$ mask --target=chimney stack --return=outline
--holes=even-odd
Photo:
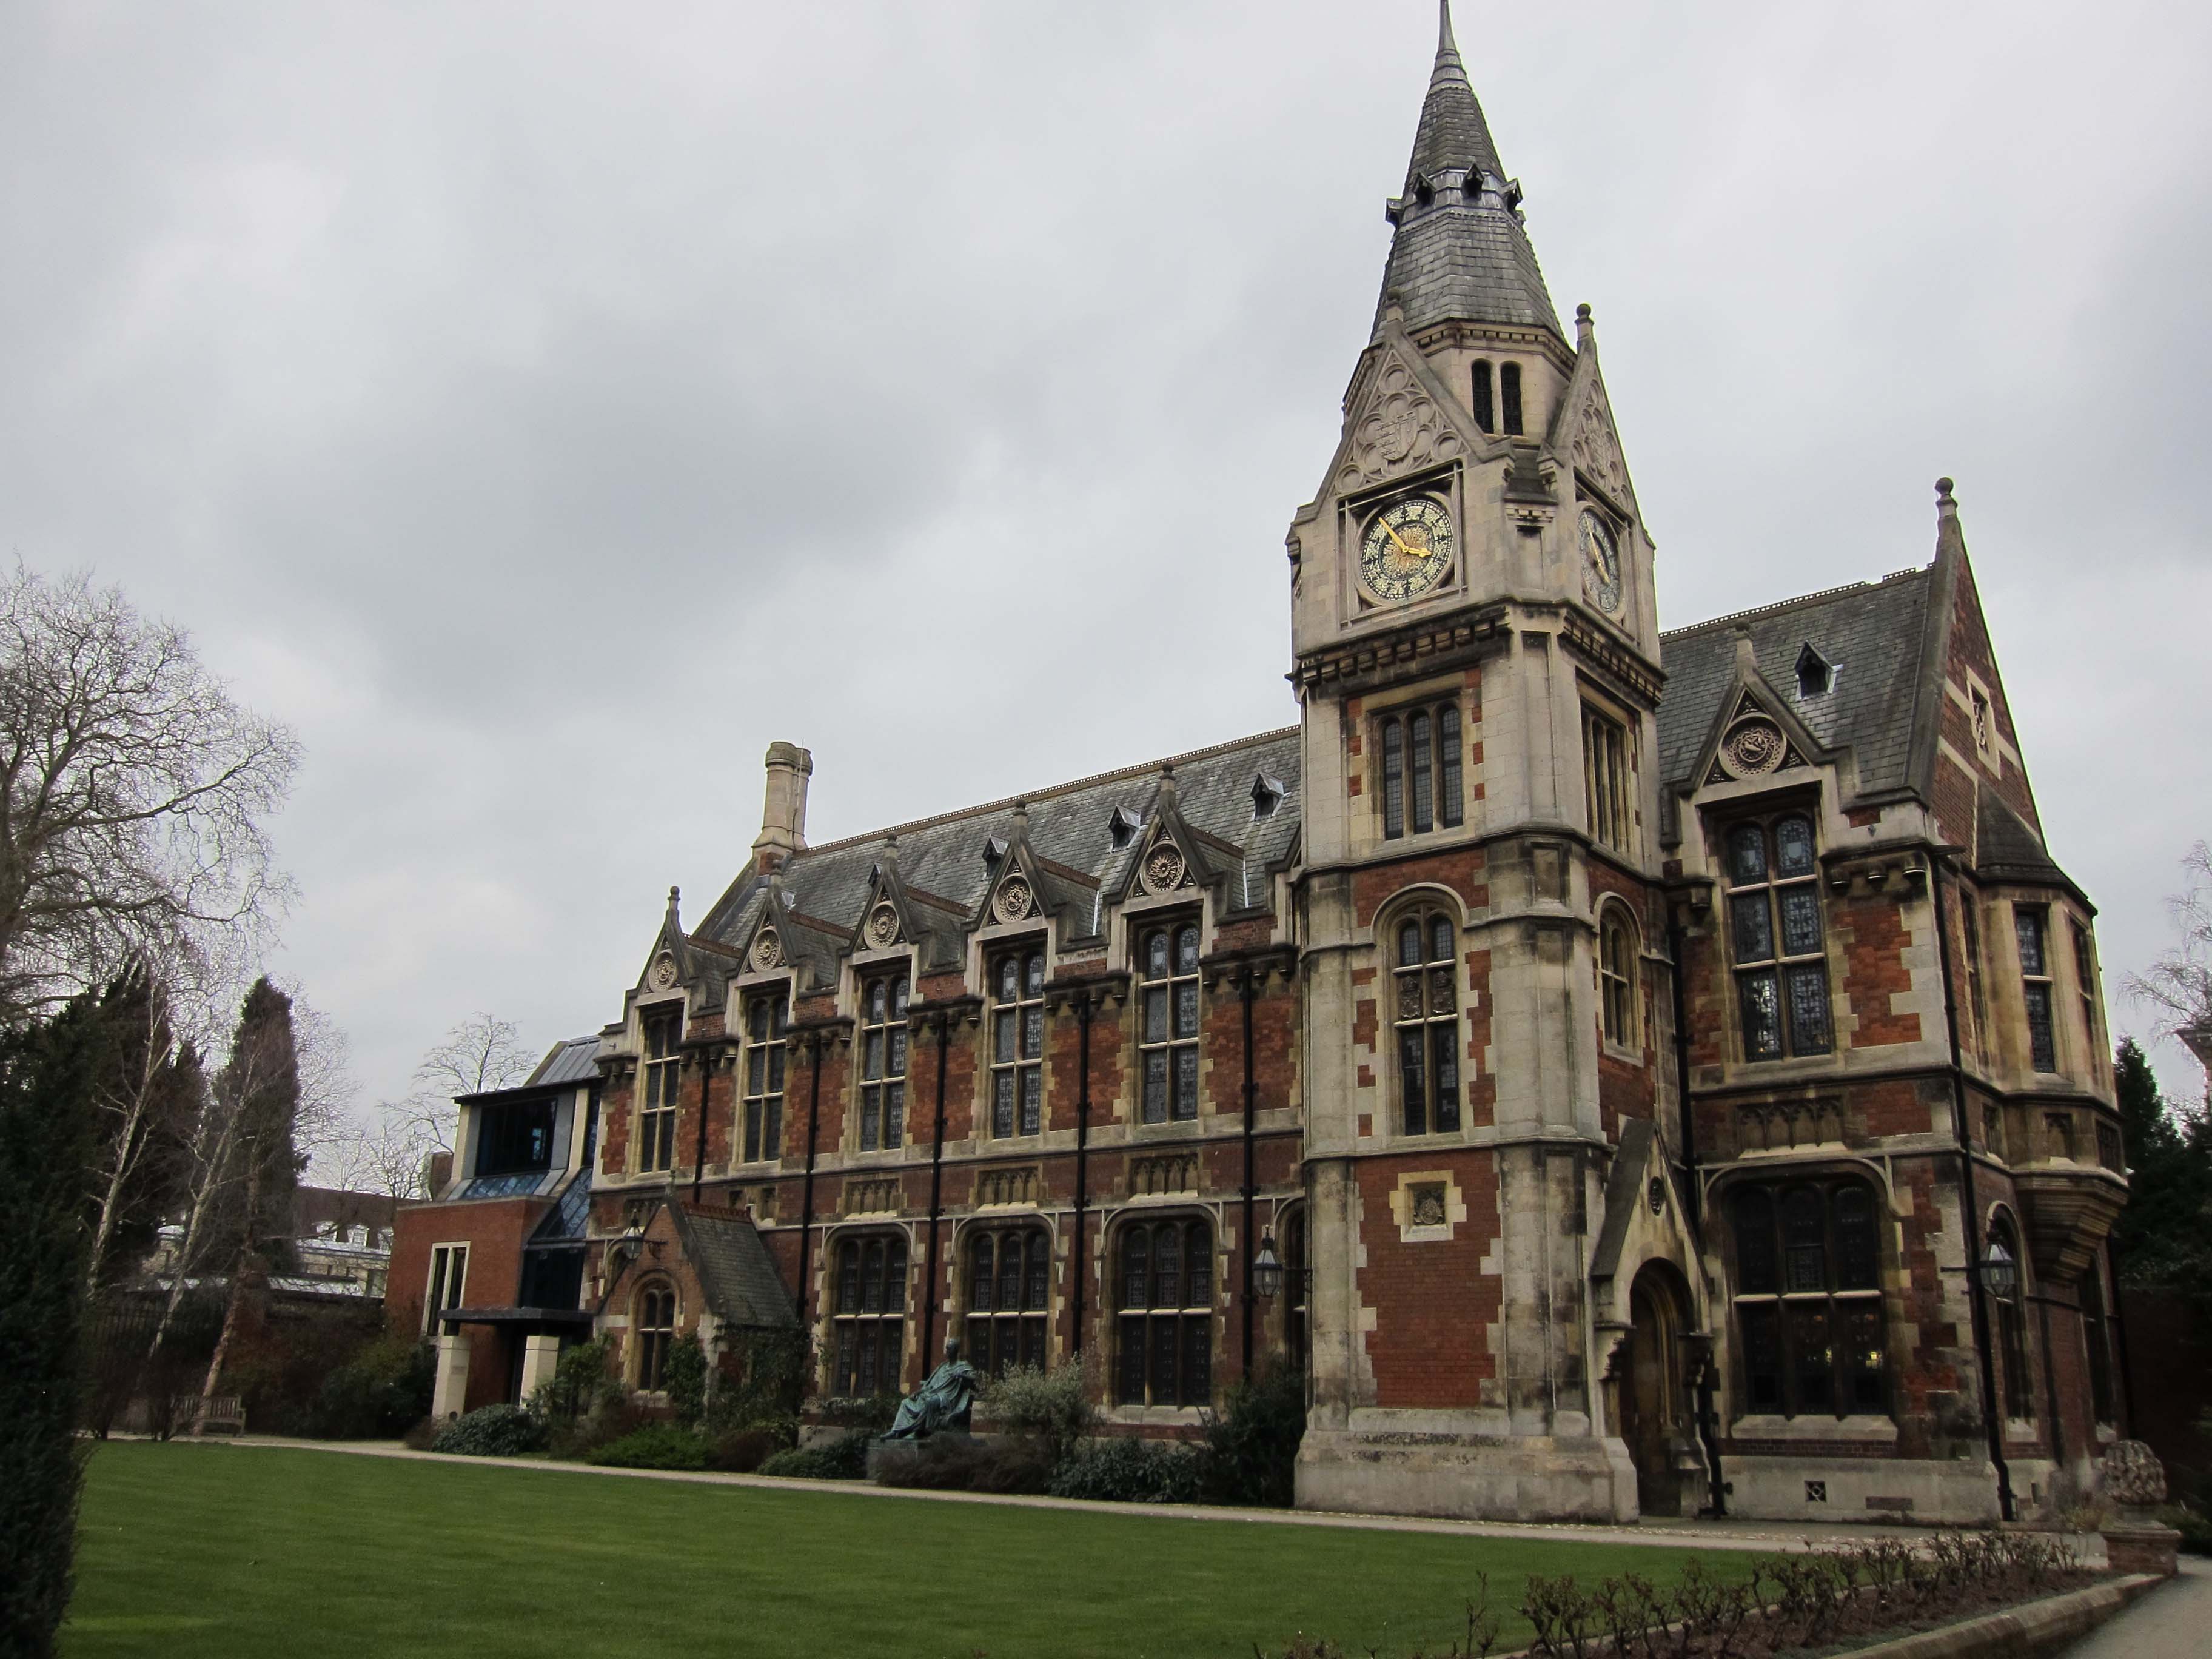
[[[766,755],[766,786],[762,830],[752,847],[757,860],[763,868],[773,868],[804,846],[808,782],[812,769],[811,752],[793,744],[779,741],[770,744]]]

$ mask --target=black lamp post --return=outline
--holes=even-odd
[[[2009,1304],[2015,1300],[2020,1286],[2018,1266],[2000,1240],[1991,1238],[1982,1264],[1983,1282],[1990,1294],[1999,1301]]]
[[[1277,1253],[1272,1231],[1263,1235],[1258,1254],[1251,1264],[1255,1292],[1262,1298],[1272,1299],[1281,1292],[1285,1270]]]

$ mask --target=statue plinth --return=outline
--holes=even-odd
[[[2178,1571],[2179,1532],[2156,1520],[2152,1507],[2166,1499],[2166,1489],[2162,1466],[2148,1445],[2136,1441],[2116,1442],[2102,1459],[2101,1474],[2105,1497],[2119,1509],[2118,1518],[2100,1529],[2106,1546],[2108,1570],[2117,1573],[2173,1577]]]
[[[974,1444],[974,1437],[966,1428],[946,1428],[923,1437],[892,1437],[881,1435],[872,1439],[867,1449],[866,1471],[868,1480],[898,1483],[899,1477],[945,1458],[962,1455]]]

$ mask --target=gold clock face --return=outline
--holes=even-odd
[[[1585,508],[1580,515],[1579,533],[1586,593],[1608,615],[1620,610],[1623,591],[1618,541],[1610,526],[1595,511]]]
[[[1365,586],[1375,597],[1386,601],[1402,601],[1418,597],[1437,586],[1450,565],[1455,538],[1449,513],[1441,503],[1427,496],[1414,496],[1394,503],[1370,518],[1362,538],[1359,568]]]

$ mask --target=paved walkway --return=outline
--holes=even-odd
[[[574,1474],[757,1487],[786,1492],[835,1492],[892,1500],[978,1504],[1095,1512],[1129,1517],[1190,1519],[1218,1522],[1298,1526],[1749,1552],[1800,1551],[1844,1540],[1888,1536],[1924,1541],[1929,1529],[1909,1527],[1660,1519],[1626,1524],[1494,1522],[1281,1510],[1107,1503],[1039,1497],[878,1486],[871,1483],[787,1480],[735,1474],[623,1469],[538,1458],[489,1459],[417,1452],[390,1442],[330,1442],[249,1436],[238,1438],[179,1443],[244,1449],[277,1448],[332,1454],[475,1464]],[[2102,1539],[2088,1534],[2077,1540],[2088,1566],[2103,1566]]]
[[[2179,1577],[2146,1595],[2078,1643],[2064,1650],[2063,1659],[2200,1659],[2212,1646],[2212,1559],[2182,1556]]]

